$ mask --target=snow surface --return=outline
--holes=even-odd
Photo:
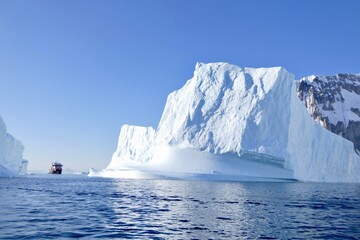
[[[9,177],[18,175],[22,169],[26,169],[23,165],[23,155],[24,147],[22,143],[7,132],[7,128],[4,122],[0,115],[0,177]],[[21,172],[24,173],[24,170]]]
[[[352,111],[350,110],[355,106],[360,107],[360,95],[356,94],[355,92],[351,92],[345,89],[341,89],[341,95],[343,96],[344,100],[342,108],[343,108],[342,112],[348,113],[345,115],[345,121],[348,125],[349,121],[360,121],[360,116],[359,116]]]
[[[267,68],[242,68],[226,63],[212,63],[208,64],[198,63],[195,69],[194,76],[180,89],[171,93],[168,97],[165,108],[156,132],[151,128],[147,128],[124,125],[121,130],[118,147],[107,169],[99,172],[92,171],[89,176],[99,176],[122,177],[130,173],[139,176],[139,171],[147,177],[156,175],[175,176],[199,176],[211,179],[241,179],[245,178],[296,179],[305,181],[360,182],[360,159],[353,149],[352,143],[324,129],[313,121],[296,95],[294,76],[281,67]]]

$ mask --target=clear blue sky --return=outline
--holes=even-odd
[[[169,0],[87,1],[70,1],[0,0],[0,114],[8,125],[8,130],[25,144],[24,157],[30,161],[29,169],[47,169],[52,161],[59,160],[68,168],[76,170],[86,170],[91,167],[100,169],[107,166],[116,147],[120,126],[125,123],[156,127],[163,111],[167,95],[182,86],[192,75],[196,62],[210,62],[223,61],[246,67],[260,67],[283,66],[298,78],[313,74],[329,75],[343,72],[360,73],[360,1],[311,0],[307,1],[255,1],[197,0],[173,1]]]

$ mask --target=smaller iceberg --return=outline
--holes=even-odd
[[[27,169],[28,161],[23,159],[23,155],[24,147],[22,143],[14,137],[11,134],[7,133],[7,129],[4,120],[0,117],[0,177],[12,177],[20,175],[26,175]]]

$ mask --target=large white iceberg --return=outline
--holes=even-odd
[[[0,117],[0,177],[7,177],[16,176],[20,174],[26,174],[27,162],[26,160],[23,160],[23,155],[24,147],[22,143],[14,137],[11,134],[7,133],[7,129],[4,120]]]
[[[191,176],[218,179],[243,179],[247,177],[257,180],[262,178],[273,179],[294,179],[308,181],[349,182],[360,182],[360,157],[354,152],[352,143],[324,129],[311,118],[297,96],[294,76],[281,67],[267,68],[242,68],[226,63],[213,63],[207,64],[197,63],[194,76],[180,89],[171,93],[168,97],[165,108],[156,132],[151,128],[124,125],[120,134],[118,147],[107,169],[97,173],[92,171],[89,175],[96,175],[117,177],[128,176],[129,169],[138,172],[172,176]]]

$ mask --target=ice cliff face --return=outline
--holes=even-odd
[[[157,140],[157,144],[180,144],[187,143],[199,150],[217,154],[232,152],[240,154],[242,150],[266,154],[284,158],[286,153],[287,135],[274,134],[288,131],[288,125],[278,123],[287,123],[291,113],[283,108],[290,108],[290,92],[282,90],[291,88],[291,82],[285,80],[293,77],[282,68],[259,69],[241,68],[233,65],[221,63],[214,64],[197,64],[193,78],[187,82],[183,88],[170,94],[167,100],[164,112],[159,125]],[[284,106],[278,106],[275,101],[281,98]]]
[[[108,167],[109,168],[121,168],[126,162],[126,165],[136,165],[147,162],[151,157],[151,149],[153,145],[155,136],[155,130],[150,127],[143,127],[135,126],[123,125],[120,132],[118,143],[118,147],[116,151],[113,155],[112,160]]]
[[[335,76],[309,76],[298,81],[297,93],[300,99],[304,104],[313,119],[324,127],[330,131],[347,139],[354,143],[354,148],[360,155],[360,75],[348,74],[339,74]]]
[[[23,155],[24,147],[22,143],[7,132],[6,126],[2,118],[0,116],[0,177],[14,176],[18,175],[23,167]]]
[[[164,164],[176,159],[178,168],[184,165],[194,165],[201,161],[213,164],[215,170],[224,169],[220,165],[231,159],[234,167],[245,156],[253,156],[276,161],[285,160],[285,167],[293,170],[294,177],[299,180],[316,181],[360,181],[360,157],[354,152],[352,143],[324,129],[313,121],[297,96],[294,76],[281,67],[256,69],[250,68],[242,68],[225,63],[198,64],[196,67],[193,78],[188,81],[185,86],[169,95],[157,131],[146,128],[125,126],[121,130],[119,141],[119,146],[108,168],[119,167],[130,161],[140,163],[160,162]],[[193,150],[184,152],[178,150],[187,148]],[[233,156],[230,158],[219,158],[219,156]],[[227,168],[231,173],[231,166]]]

